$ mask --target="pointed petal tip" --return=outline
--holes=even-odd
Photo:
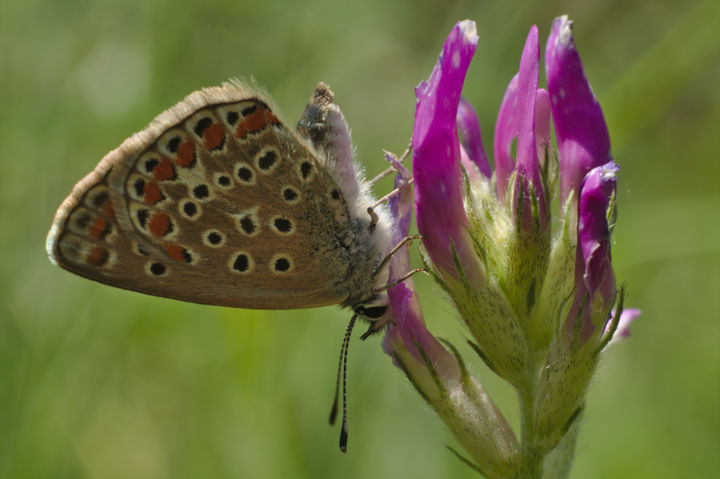
[[[419,99],[424,96],[426,91],[428,88],[428,82],[425,80],[423,80],[415,87],[414,92],[415,94],[417,99]]]
[[[556,35],[556,46],[564,46],[569,47],[573,46],[572,31],[573,22],[569,18],[567,15],[563,15],[554,19],[551,30],[551,35]]]
[[[537,26],[538,25],[532,25],[529,30],[528,37],[532,36],[533,37],[538,37],[539,33],[538,34],[539,30]]]
[[[463,34],[466,43],[477,44],[478,38],[476,24],[474,21],[467,19],[460,21],[457,25]]]
[[[601,182],[613,181],[617,180],[618,174],[620,167],[612,160],[604,164],[596,167],[587,174],[585,180],[591,176],[597,176],[597,179]]]
[[[539,63],[540,54],[539,35],[538,27],[536,25],[532,25],[527,35],[522,54],[520,70],[523,63]]]

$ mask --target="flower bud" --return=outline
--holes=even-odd
[[[573,341],[579,340],[580,344],[585,343],[596,331],[604,332],[616,295],[616,285],[612,266],[610,246],[610,227],[607,219],[613,216],[611,209],[615,207],[611,202],[615,197],[617,172],[619,168],[611,162],[605,165],[592,169],[581,184],[578,206],[578,217],[574,298],[565,326],[566,333],[576,336]]]
[[[553,118],[557,140],[560,171],[560,205],[564,205],[571,191],[576,191],[588,171],[611,160],[609,135],[601,108],[592,91],[584,73],[583,66],[573,40],[571,29],[572,23],[566,15],[554,20],[546,51],[546,71]]]
[[[537,27],[533,26],[529,32],[523,52],[518,75],[517,110],[519,114],[519,127],[517,141],[517,154],[512,199],[512,210],[518,226],[524,233],[530,234],[547,228],[549,219],[546,202],[545,187],[541,178],[537,153],[536,134],[536,100],[538,93],[538,81],[540,53]],[[548,129],[548,125],[542,125],[543,132]]]
[[[612,211],[616,188],[617,166],[612,162],[591,170],[581,184],[578,205],[578,218],[574,292],[572,304],[565,320],[561,335],[556,340],[549,354],[540,382],[540,389],[536,428],[542,432],[548,448],[552,448],[564,433],[568,422],[580,411],[588,385],[596,367],[608,325],[613,318],[611,310],[616,298],[615,279],[611,263],[609,218],[613,217]]]

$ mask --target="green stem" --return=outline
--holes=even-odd
[[[521,465],[519,479],[541,479],[543,459],[538,446],[539,440],[535,426],[535,419],[536,411],[539,374],[538,365],[539,361],[533,360],[528,362],[523,385],[518,391],[521,413]]]

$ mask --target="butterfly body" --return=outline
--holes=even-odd
[[[372,220],[366,209],[374,202],[353,159],[349,130],[338,107],[332,103],[332,92],[320,83],[296,130],[287,127],[266,95],[253,86],[234,82],[195,92],[106,155],[94,170],[78,183],[57,212],[46,244],[51,261],[74,273],[109,285],[150,294],[198,303],[258,309],[292,309],[336,304],[353,308],[375,301],[388,276],[375,270],[390,249],[391,219],[381,210],[377,220]]]

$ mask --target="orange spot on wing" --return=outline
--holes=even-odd
[[[155,237],[161,237],[166,235],[170,231],[171,225],[170,218],[166,214],[162,213],[154,213],[150,219],[148,225],[148,229],[151,234]]]
[[[265,115],[267,122],[271,124],[276,125],[280,123],[278,118],[269,110],[269,109],[265,111]]]
[[[188,258],[186,255],[186,250],[181,246],[173,244],[166,244],[165,249],[169,256],[178,261],[182,263],[188,263]]]
[[[215,123],[208,127],[203,136],[204,144],[205,148],[209,150],[214,149],[218,147],[223,143],[225,131],[223,125],[219,123]]]
[[[96,239],[100,239],[105,232],[108,225],[107,221],[100,217],[95,217],[89,229],[89,235]]]
[[[113,205],[111,201],[109,201],[105,204],[104,208],[104,212],[106,216],[113,218],[115,217],[115,210]]]
[[[187,140],[181,144],[178,150],[177,157],[177,164],[183,167],[190,167],[195,159],[194,156],[195,151],[194,146],[192,140]]]
[[[171,161],[167,158],[163,158],[153,171],[153,178],[158,181],[169,180],[174,179],[176,175]]]
[[[87,258],[87,263],[93,266],[101,266],[109,259],[109,253],[104,247],[94,246]]]
[[[263,111],[258,108],[256,111],[245,118],[244,121],[239,124],[236,130],[235,135],[239,138],[244,137],[248,133],[255,132],[264,128],[266,124],[266,120]]]
[[[152,205],[157,203],[163,199],[163,195],[158,185],[154,182],[147,182],[144,187],[144,197],[145,203]]]

